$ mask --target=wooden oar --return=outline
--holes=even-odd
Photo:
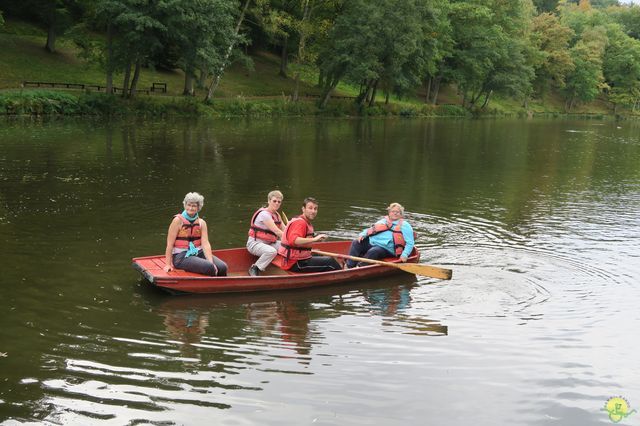
[[[285,213],[283,212],[285,211],[280,211],[283,222],[285,226],[287,225],[289,221]]]
[[[311,249],[312,253],[333,257],[348,259],[360,262],[375,264],[396,268],[412,274],[420,275],[435,278],[448,280],[452,278],[452,270],[422,264],[412,263],[395,263],[353,256],[322,251],[321,250]]]

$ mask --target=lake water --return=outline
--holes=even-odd
[[[0,122],[0,424],[207,425],[573,425],[640,424],[640,377],[640,283],[640,123],[629,121],[503,120],[335,120],[298,118],[270,120],[176,120],[104,123],[84,120]],[[131,269],[131,257],[162,253],[171,216],[180,211],[184,193],[197,190],[206,197],[202,216],[208,221],[214,248],[244,246],[249,217],[274,187],[285,192],[284,211],[292,218],[306,195],[321,201],[315,228],[337,238],[350,238],[384,214],[384,207],[393,200],[403,204],[416,231],[423,262],[454,269],[452,281],[402,276],[314,290],[224,296],[174,297],[155,291]],[[611,418],[605,407],[609,398],[619,396],[627,400]]]

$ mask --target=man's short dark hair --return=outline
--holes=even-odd
[[[303,201],[302,207],[307,207],[305,206],[309,203],[312,203],[316,205],[317,206],[319,205],[318,201],[315,198],[311,197],[306,197]]]

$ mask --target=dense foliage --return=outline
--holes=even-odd
[[[196,85],[205,89],[209,100],[226,67],[238,60],[248,61],[247,49],[253,47],[275,50],[281,56],[280,75],[299,77],[299,65],[315,68],[322,91],[320,105],[325,106],[339,82],[348,82],[361,88],[355,104],[373,106],[381,94],[388,101],[390,93],[401,97],[422,93],[426,104],[437,104],[440,84],[448,84],[457,89],[463,99],[463,106],[470,110],[484,110],[494,94],[515,98],[526,104],[530,99],[543,97],[551,91],[563,94],[568,112],[577,104],[603,96],[617,110],[620,106],[635,110],[640,100],[640,6],[608,0],[233,0],[24,0],[20,2],[0,0],[0,7],[6,17],[15,16],[37,22],[47,33],[46,49],[54,52],[56,37],[64,33],[81,48],[83,58],[102,65],[108,90],[120,85],[124,97],[134,96],[140,74],[150,67],[181,69],[185,74],[184,95],[194,95]],[[113,75],[117,72],[124,76],[121,84],[114,84]]]

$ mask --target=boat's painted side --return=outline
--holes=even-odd
[[[396,268],[377,265],[371,265],[350,269],[319,273],[296,273],[284,271],[272,265],[262,274],[257,277],[249,276],[247,271],[256,258],[249,253],[245,248],[214,250],[214,255],[226,262],[228,266],[228,277],[210,277],[179,270],[172,271],[168,273],[164,271],[165,262],[163,255],[133,258],[133,267],[141,273],[145,279],[161,289],[176,293],[226,293],[280,290],[323,286],[376,277],[403,272]],[[347,241],[327,242],[314,244],[314,248],[325,251],[341,254],[347,254],[351,243]],[[408,262],[418,262],[420,256],[415,248]],[[398,258],[389,258],[385,261],[398,262]]]

